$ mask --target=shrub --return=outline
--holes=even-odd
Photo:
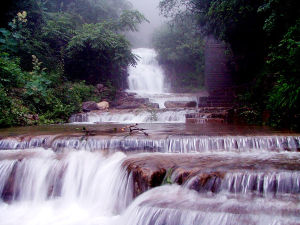
[[[270,92],[267,107],[271,112],[271,117],[270,119],[271,125],[276,126],[290,127],[295,129],[299,129],[300,119],[299,115],[300,111],[300,104],[299,106],[300,98],[300,83],[296,79],[292,79],[288,80],[281,76],[276,83],[276,84]]]
[[[9,56],[9,54],[3,52],[1,53],[0,54],[0,84],[2,84],[5,89],[20,87],[24,85],[24,81],[26,78],[26,72],[23,72],[21,68],[19,63],[20,63],[18,58],[12,59]]]

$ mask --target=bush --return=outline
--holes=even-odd
[[[10,59],[7,54],[3,54],[0,58],[0,71],[1,75],[0,80],[0,103],[1,107],[0,112],[0,126],[2,127],[39,124],[47,124],[67,122],[71,114],[81,111],[81,102],[91,100],[100,102],[101,96],[98,96],[94,86],[86,85],[84,81],[78,82],[65,82],[59,73],[48,73],[46,69],[42,67],[42,63],[34,55],[32,60],[33,66],[33,70],[29,73],[25,72],[20,68],[18,59]]]
[[[270,121],[271,125],[276,126],[286,127],[290,127],[294,129],[299,129],[300,119],[300,82],[295,79],[288,80],[281,76],[271,91],[269,97],[267,107],[271,112],[271,116]]]
[[[203,38],[199,31],[194,26],[195,21],[185,17],[181,20],[183,21],[172,20],[171,25],[167,24],[163,26],[154,33],[153,40],[153,44],[158,54],[158,60],[160,64],[162,64],[167,73],[170,83],[175,90],[182,89],[185,91],[198,90],[204,86],[204,43]]]
[[[113,81],[115,86],[116,86],[126,79],[124,72],[129,65],[133,65],[136,63],[135,56],[131,53],[130,44],[125,38],[124,36],[116,33],[112,30],[108,29],[106,25],[98,23],[100,24],[87,24],[83,25],[82,29],[78,30],[75,35],[68,44],[66,62],[66,72],[69,78],[76,80],[76,79],[85,80],[90,83],[104,82],[108,80]]]
[[[5,89],[15,88],[20,87],[24,85],[24,81],[26,78],[26,72],[23,72],[21,68],[20,67],[20,63],[18,58],[14,59],[9,58],[9,54],[5,53],[1,52],[3,53],[0,53],[0,84],[2,84]]]

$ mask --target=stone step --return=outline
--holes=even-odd
[[[225,99],[231,99],[231,100],[235,99],[234,96],[219,95],[210,95],[212,96],[204,97],[200,97],[199,100],[210,100]]]
[[[200,103],[199,102],[198,107],[232,107],[235,105],[232,103]]]
[[[202,103],[203,104],[208,103],[206,104],[215,103],[233,103],[233,101],[229,101],[222,99],[218,99],[220,100],[211,100],[199,102],[201,104]]]
[[[224,118],[224,119],[228,116],[228,112],[224,111],[222,112],[213,112],[197,113],[192,113],[186,114],[186,118],[188,119],[191,118],[198,118],[202,119],[215,118]]]
[[[215,124],[224,123],[225,121],[225,119],[221,118],[187,118],[186,121],[187,124]]]
[[[218,112],[227,111],[231,109],[231,107],[202,107],[198,109],[199,114],[200,113],[204,113],[207,112],[209,113],[214,112]]]

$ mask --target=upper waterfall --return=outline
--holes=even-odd
[[[138,48],[131,51],[140,58],[137,64],[134,68],[133,66],[129,67],[129,75],[128,79],[129,89],[130,92],[154,94],[164,93],[164,74],[156,59],[157,54],[154,49],[142,48]]]

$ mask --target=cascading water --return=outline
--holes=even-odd
[[[255,136],[251,137],[231,136],[218,137],[192,136],[170,136],[163,139],[156,138],[92,137],[69,136],[63,137],[47,135],[34,137],[3,138],[0,142],[0,203],[0,225],[50,225],[54,224],[69,225],[117,225],[122,224],[134,225],[231,224],[295,224],[299,221],[300,179],[299,167],[300,155],[297,151],[300,147],[300,136]],[[162,168],[173,168],[174,172],[170,178],[171,182],[180,184],[166,185],[148,190],[148,179],[158,179]],[[153,153],[133,153],[127,155],[126,152],[131,150],[148,151]],[[190,173],[183,182],[182,173]],[[154,153],[155,152],[167,152],[170,154]],[[138,191],[139,197],[135,198]]]
[[[160,108],[165,108],[164,103],[167,101],[193,101],[197,102],[197,97],[193,94],[184,94],[168,93],[168,86],[165,81],[165,76],[163,70],[158,63],[156,58],[157,54],[154,49],[143,48],[135,49],[132,52],[140,58],[136,66],[129,67],[129,71],[128,83],[129,87],[128,92],[138,93],[138,97],[149,98],[150,102],[154,103],[158,103]]]
[[[91,153],[82,151],[74,152],[66,152],[59,154],[55,154],[51,151],[41,150],[35,150],[33,155],[26,155],[26,153],[9,153],[12,158],[0,162],[0,197],[6,202],[0,202],[0,225],[16,225],[21,223],[25,225],[30,225],[37,224],[41,225],[60,224],[111,224],[115,214],[122,212],[132,200],[132,191],[130,183],[130,178],[121,166],[122,162],[126,156],[122,153],[116,153],[109,157],[105,157],[98,153]],[[16,155],[24,154],[22,160],[15,159]],[[6,153],[0,155],[8,155]]]
[[[138,58],[137,65],[128,68],[129,77],[128,78],[128,84],[129,88],[127,92],[136,94],[136,98],[143,99],[147,99],[146,102],[158,104],[159,108],[151,108],[154,106],[145,106],[137,109],[127,108],[114,110],[110,110],[106,112],[101,111],[82,114],[72,116],[70,120],[71,123],[120,123],[124,124],[129,123],[185,123],[187,113],[195,113],[196,111],[195,107],[194,108],[187,109],[181,106],[169,109],[165,109],[165,102],[169,101],[176,102],[194,102],[197,106],[198,98],[195,94],[185,93],[181,94],[171,93],[167,93],[168,89],[165,80],[165,75],[156,58],[157,54],[154,49],[142,48],[131,50]]]
[[[300,220],[300,136],[295,134],[261,133],[243,133],[241,128],[237,127],[238,133],[233,132],[223,133],[218,123],[213,134],[205,127],[193,124],[195,129],[190,130],[192,124],[185,124],[185,113],[193,113],[195,109],[176,108],[164,109],[141,109],[115,110],[85,113],[73,116],[70,122],[102,123],[84,128],[80,127],[72,128],[72,133],[62,133],[69,125],[62,125],[60,132],[33,135],[25,134],[17,136],[13,131],[8,133],[13,137],[0,137],[0,225],[152,225],[208,225],[271,224],[298,225]],[[164,93],[164,75],[155,58],[156,52],[150,49],[137,49],[133,52],[141,57],[138,65],[129,69],[129,92],[135,92],[141,97],[145,97],[159,104],[161,108],[166,100],[189,101],[194,99],[189,95],[180,95]],[[137,123],[152,128],[147,135],[126,133],[123,123]],[[162,126],[157,130],[152,130],[156,126]],[[108,122],[121,123],[112,125]],[[156,123],[171,123],[161,125]],[[94,131],[89,128],[99,128]]]
[[[129,71],[128,83],[130,92],[134,92],[140,94],[160,94],[164,92],[164,74],[156,59],[157,54],[153,49],[139,48],[140,49],[135,49],[131,52],[139,57],[139,63],[134,67],[130,67],[128,73]]]

